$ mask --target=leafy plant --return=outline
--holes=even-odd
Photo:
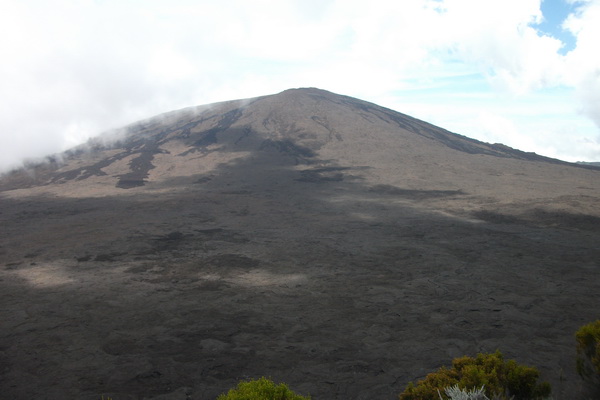
[[[455,385],[444,390],[447,396],[452,400],[490,400],[485,394],[485,390],[483,386],[469,390],[459,388],[458,384]],[[440,400],[444,400],[439,390],[438,393]]]
[[[600,384],[600,320],[596,321],[583,326],[577,331],[575,335],[577,343],[577,371],[583,379],[593,381]]]
[[[238,383],[237,387],[229,390],[227,394],[221,394],[216,400],[310,400],[310,396],[306,397],[298,395],[291,391],[288,386],[282,383],[278,385],[272,381],[264,377],[257,380],[243,381]]]
[[[497,350],[495,353],[479,354],[474,358],[467,356],[453,359],[452,368],[442,367],[438,371],[429,374],[415,385],[411,381],[404,392],[399,395],[399,400],[434,400],[438,398],[445,400],[450,396],[446,393],[442,395],[441,391],[455,386],[460,389],[472,390],[476,388],[485,387],[485,396],[501,399],[529,400],[547,397],[551,391],[550,385],[546,382],[538,383],[539,373],[536,368],[521,365],[513,360],[505,361],[501,353]]]

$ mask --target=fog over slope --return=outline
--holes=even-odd
[[[92,177],[107,184],[117,179],[116,187],[140,186],[176,176],[189,176],[209,170],[217,162],[248,157],[269,159],[278,158],[294,165],[340,167],[354,167],[367,166],[380,169],[379,175],[395,174],[401,170],[411,170],[412,181],[404,179],[403,184],[420,185],[419,178],[429,180],[434,177],[452,182],[452,176],[460,173],[460,179],[474,173],[479,174],[479,165],[497,163],[501,169],[504,158],[522,161],[541,161],[552,164],[570,165],[561,161],[516,150],[500,144],[491,145],[453,133],[400,113],[363,101],[317,89],[293,89],[274,95],[189,108],[164,114],[129,126],[91,140],[87,144],[56,157],[57,165],[45,165],[29,174],[33,179],[28,184],[41,184],[83,180]],[[450,165],[460,169],[450,173],[445,167]],[[12,178],[18,183],[19,173]]]

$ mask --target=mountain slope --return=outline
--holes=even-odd
[[[215,165],[237,159],[251,157],[261,164],[272,162],[289,165],[320,166],[343,168],[369,167],[384,169],[390,173],[405,171],[423,179],[437,178],[452,182],[446,167],[456,169],[456,174],[469,174],[469,170],[478,170],[483,165],[498,162],[497,158],[568,165],[557,160],[519,151],[502,145],[491,145],[467,138],[374,104],[316,89],[296,89],[269,96],[198,107],[173,112],[131,125],[113,137],[101,137],[64,155],[58,169],[36,171],[37,184],[59,183],[105,177],[96,181],[126,189],[175,177],[191,176],[208,172]],[[22,175],[13,179],[19,186],[30,177]]]
[[[573,398],[581,386],[575,369],[573,332],[582,324],[596,319],[600,250],[600,171],[469,139],[377,105],[315,89],[299,89],[268,96],[191,108],[161,115],[96,139],[49,162],[0,178],[0,388],[5,398],[152,399],[185,397],[213,399],[243,378],[266,376],[289,383],[294,391],[323,399],[396,398],[407,384],[461,355],[500,350],[508,357],[537,367],[553,385],[555,398]]]

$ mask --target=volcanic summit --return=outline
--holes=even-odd
[[[459,356],[501,350],[507,358],[538,367],[559,399],[578,390],[573,333],[578,327],[598,317],[597,297],[600,292],[600,168],[572,164],[496,144],[479,142],[375,104],[313,88],[288,90],[278,94],[188,108],[135,123],[39,164],[0,177],[0,363],[0,390],[6,398],[152,399],[213,399],[243,378],[269,376],[317,399],[395,399],[405,386]]]

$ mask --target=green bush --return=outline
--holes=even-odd
[[[448,399],[444,394],[444,389],[456,385],[460,388],[467,389],[485,387],[486,396],[503,399],[526,400],[543,398],[549,396],[551,389],[547,382],[538,383],[539,373],[536,368],[519,365],[513,360],[505,361],[501,353],[497,350],[495,353],[485,354],[479,354],[474,358],[466,356],[454,359],[452,363],[452,368],[442,367],[438,371],[429,374],[415,385],[411,381],[404,392],[399,395],[399,400],[427,400]]]
[[[598,320],[589,324],[583,326],[575,333],[577,344],[577,371],[582,378],[599,383],[600,381],[600,320]]]
[[[216,400],[310,400],[310,396],[306,397],[295,394],[283,383],[277,385],[272,381],[264,377],[257,380],[243,381],[239,382],[236,388],[229,390],[227,394],[221,394]]]

